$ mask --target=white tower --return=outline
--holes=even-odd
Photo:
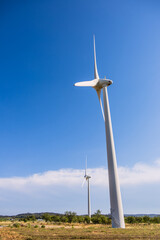
[[[84,179],[85,177],[84,181],[85,179],[87,183],[88,193],[88,215],[91,219],[91,211],[90,196],[90,180],[91,176],[87,175],[87,157],[86,159],[86,165]]]

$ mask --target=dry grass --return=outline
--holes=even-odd
[[[90,225],[80,224],[60,224],[62,225],[52,224],[40,223],[36,222],[30,224],[24,223],[19,227],[12,227],[13,223],[10,223],[10,226],[6,227],[0,228],[0,240],[8,240],[12,239],[21,240],[48,240],[57,239],[57,240],[61,239],[65,240],[74,239],[93,239],[99,240],[97,239],[122,240],[140,240],[145,239],[156,240],[160,239],[160,224],[141,224],[127,225],[125,229],[113,229],[109,226],[105,225],[96,225],[88,224]],[[44,224],[46,228],[40,228]]]

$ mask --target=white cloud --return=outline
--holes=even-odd
[[[119,173],[121,185],[142,185],[150,183],[151,184],[156,183],[160,183],[160,160],[157,160],[151,165],[143,163],[136,163],[132,168],[124,167],[120,167],[119,169]]]
[[[2,189],[15,191],[26,192],[31,192],[37,188],[63,186],[61,187],[71,188],[80,187],[83,180],[84,170],[76,169],[62,169],[54,171],[48,171],[43,173],[39,173],[26,177],[20,177],[0,178],[0,188]],[[152,165],[141,163],[137,163],[132,167],[119,167],[118,171],[119,171],[120,182],[122,186],[131,185],[129,186],[138,185],[143,185],[149,183],[160,183],[160,160],[156,160]],[[98,168],[88,169],[88,174],[92,176],[91,181],[92,186],[103,187],[108,187],[108,182],[107,169],[102,167]]]

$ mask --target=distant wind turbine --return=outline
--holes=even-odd
[[[112,227],[115,228],[125,228],[124,218],[123,211],[121,196],[119,181],[118,174],[116,156],[114,142],[112,127],[110,112],[109,102],[107,90],[107,87],[113,83],[112,80],[104,78],[104,79],[99,78],[96,61],[95,36],[94,38],[94,79],[90,81],[78,82],[74,84],[75,86],[86,87],[91,87],[95,89],[97,93],[101,108],[103,117],[105,122],[106,138],[107,151],[108,167],[109,184],[110,198],[111,211],[112,223]],[[103,109],[101,98],[101,91],[103,88],[103,92],[104,112]]]
[[[90,181],[89,181],[91,177],[92,176],[87,175],[87,156],[86,158],[86,162],[85,171],[84,180],[82,186],[84,185],[85,181],[87,182],[88,186],[88,215],[90,219],[91,217],[91,211],[90,196]]]

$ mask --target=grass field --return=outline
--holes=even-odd
[[[44,240],[61,239],[65,240],[70,239],[102,239],[127,240],[132,239],[136,240],[145,239],[156,239],[154,240],[160,239],[160,224],[138,224],[126,225],[126,229],[112,229],[111,226],[106,225],[78,224],[60,224],[60,225],[41,223],[37,222],[28,224],[29,223],[19,223],[17,224],[9,222],[1,223],[0,234],[0,240],[21,240],[19,239],[26,240]]]

